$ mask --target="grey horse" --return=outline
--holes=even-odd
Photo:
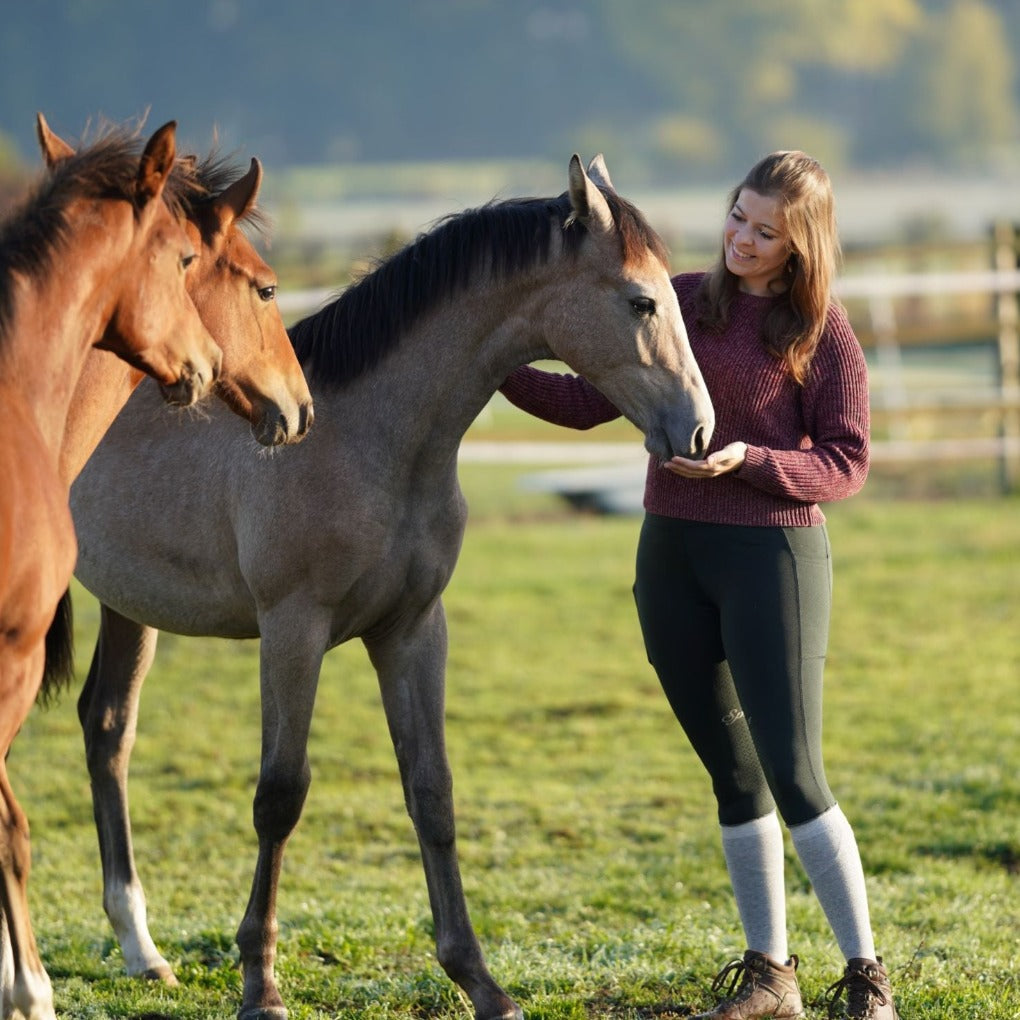
[[[316,425],[302,445],[273,456],[256,456],[238,418],[211,406],[206,421],[184,421],[162,413],[150,386],[138,390],[73,487],[72,504],[81,549],[76,576],[103,603],[101,632],[80,706],[104,868],[104,903],[131,972],[173,980],[147,929],[144,895],[132,856],[125,783],[142,682],[154,656],[157,632],[261,639],[262,753],[253,811],[259,849],[250,898],[236,936],[244,975],[241,1020],[277,1020],[287,1015],[274,975],[277,890],[285,844],[298,820],[310,782],[307,744],[321,662],[327,650],[355,637],[363,640],[378,679],[410,817],[417,833],[434,921],[438,961],[471,1000],[478,1020],[521,1017],[521,1009],[490,975],[466,908],[456,850],[452,786],[444,739],[444,686],[448,636],[441,596],[455,568],[467,518],[457,475],[458,448],[464,433],[512,369],[537,359],[559,358],[598,386],[644,434],[647,450],[659,457],[702,455],[714,428],[712,405],[690,349],[661,241],[634,206],[616,194],[600,156],[585,169],[576,154],[569,162],[568,190],[558,197],[499,201],[447,218],[289,332],[315,397]]]

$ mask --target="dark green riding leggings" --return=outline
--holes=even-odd
[[[676,716],[711,777],[721,824],[734,825],[757,819],[776,808],[789,826],[813,819],[836,803],[825,779],[821,748],[823,671],[828,637],[832,578],[829,544],[825,526],[788,528],[735,526],[693,522],[646,514],[637,551],[634,593],[647,654]]]

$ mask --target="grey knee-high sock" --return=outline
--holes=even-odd
[[[768,955],[778,962],[785,963],[788,958],[784,872],[783,836],[776,812],[750,822],[732,826],[721,826],[723,850],[748,948]]]
[[[811,821],[789,828],[796,851],[846,960],[860,958],[875,959],[874,939],[871,928],[865,880],[857,843],[851,827],[839,806],[835,805]]]

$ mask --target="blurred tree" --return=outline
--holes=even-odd
[[[0,131],[0,215],[5,212],[18,200],[28,187],[31,175],[21,158],[13,139]]]
[[[737,0],[422,0],[145,0],[36,0],[6,6],[0,42],[0,123],[33,159],[32,119],[40,108],[65,135],[78,136],[91,118],[130,119],[152,108],[153,125],[175,117],[183,145],[205,148],[216,126],[223,147],[259,155],[268,166],[322,163],[520,158],[562,159],[604,148],[632,187],[649,181],[712,180],[738,173],[765,150],[794,146],[811,149],[828,163],[875,167],[979,160],[1012,145],[1020,93],[1014,53],[1020,51],[1020,2],[1007,0],[771,0],[767,5]]]
[[[1002,20],[994,9],[978,0],[955,0],[942,16],[930,19],[919,43],[919,52],[908,64],[915,124],[923,147],[932,158],[951,156],[960,166],[986,165],[989,155],[1012,142],[1017,125],[1012,96],[1014,66]]]
[[[679,109],[657,119],[656,143],[660,152],[684,166],[717,170],[722,163],[737,172],[764,152],[787,146],[808,149],[830,164],[839,165],[853,152],[854,111],[843,101],[853,78],[884,73],[897,64],[924,15],[916,0],[887,0],[881,5],[868,0],[774,0],[766,6],[748,5],[740,0],[717,0],[709,6],[694,0],[675,0],[667,5],[653,0],[634,0],[626,5],[602,0],[601,8],[609,31],[640,68],[659,83]]]

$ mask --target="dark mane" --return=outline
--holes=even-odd
[[[93,144],[58,162],[53,169],[45,171],[32,189],[0,225],[0,343],[7,336],[12,313],[12,273],[35,277],[46,272],[66,239],[68,228],[66,209],[71,201],[78,198],[134,200],[141,148],[137,129],[112,129]]]
[[[588,232],[578,221],[566,226],[571,209],[566,193],[554,199],[519,199],[493,203],[449,217],[368,273],[329,305],[292,326],[288,332],[308,378],[338,386],[377,365],[418,318],[466,288],[484,271],[498,280],[548,260],[552,239],[552,224],[560,224],[568,254],[576,253]],[[634,206],[611,191],[604,192],[620,234],[623,260],[644,258],[649,250],[666,264],[666,247]]]
[[[565,224],[571,208],[566,195],[553,199],[518,199],[489,204],[451,216],[378,265],[327,306],[288,329],[296,352],[309,379],[339,385],[374,367],[420,317],[466,288],[482,270],[500,279],[549,259],[553,223]],[[584,230],[577,223],[563,231],[568,250],[576,250]]]

